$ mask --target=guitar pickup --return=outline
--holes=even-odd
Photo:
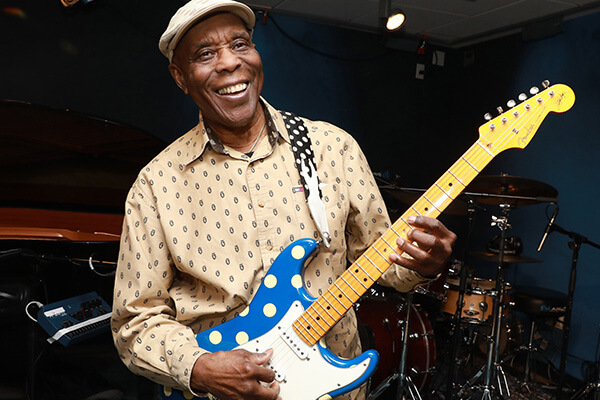
[[[293,329],[293,327],[290,327],[286,330],[282,330],[281,336],[284,341],[294,352],[300,359],[306,359],[308,356],[310,348],[306,344],[300,337]]]

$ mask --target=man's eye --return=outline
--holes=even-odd
[[[233,44],[233,49],[238,50],[243,50],[247,48],[248,48],[248,43],[244,42],[246,41],[241,41]]]
[[[213,52],[209,50],[203,50],[197,53],[196,52],[195,59],[198,60],[206,60],[210,59],[213,55]]]

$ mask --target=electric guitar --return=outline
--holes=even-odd
[[[273,369],[281,388],[280,396],[285,400],[328,400],[361,386],[375,370],[379,357],[376,351],[370,350],[353,359],[340,359],[326,347],[323,337],[328,331],[381,276],[390,267],[389,254],[397,250],[396,241],[399,237],[405,238],[411,227],[407,220],[408,215],[422,215],[436,218],[465,188],[498,153],[510,148],[525,148],[549,112],[561,113],[571,109],[575,99],[573,91],[567,86],[560,84],[549,86],[546,80],[543,90],[493,119],[487,118],[488,122],[479,128],[479,139],[372,245],[318,298],[311,297],[303,286],[302,269],[319,247],[313,239],[300,239],[289,245],[277,258],[269,270],[254,298],[244,312],[234,319],[199,333],[196,338],[200,347],[212,352],[242,348],[252,352],[262,352],[270,348],[274,349],[273,356],[266,366]],[[193,395],[164,387],[164,399],[192,399]]]

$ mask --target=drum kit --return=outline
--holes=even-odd
[[[381,360],[368,389],[368,399],[402,399],[419,400],[432,398],[451,399],[510,397],[510,387],[502,365],[508,357],[505,353],[511,341],[519,341],[510,317],[512,285],[505,281],[505,268],[511,264],[538,263],[542,260],[521,255],[522,245],[518,238],[507,236],[506,231],[510,227],[509,216],[512,209],[524,205],[546,203],[556,204],[558,193],[553,187],[535,180],[505,175],[477,177],[462,195],[464,202],[461,206],[458,198],[450,212],[456,215],[464,214],[468,216],[466,243],[469,248],[475,215],[482,204],[498,206],[502,215],[492,217],[491,223],[501,231],[488,245],[489,252],[466,252],[465,256],[492,262],[495,267],[493,279],[477,277],[471,268],[461,261],[453,260],[448,271],[436,280],[418,288],[414,293],[404,295],[376,286],[356,304],[356,308],[363,347],[374,348],[380,353]],[[394,199],[410,205],[423,191],[418,189],[402,188],[391,185],[381,185],[380,190]],[[479,355],[477,362],[473,361],[475,353]]]

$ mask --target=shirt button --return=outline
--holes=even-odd
[[[265,205],[264,201],[260,201],[259,200],[258,205],[260,208],[264,208]]]
[[[266,247],[267,250],[269,251],[273,250],[273,246],[270,244],[269,243]]]

